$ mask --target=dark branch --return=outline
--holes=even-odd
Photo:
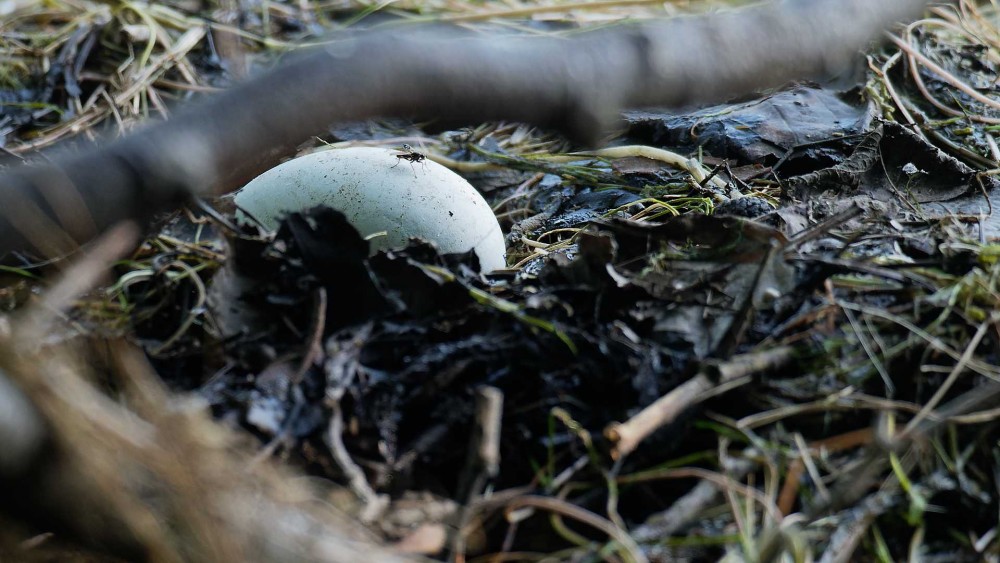
[[[621,27],[582,35],[576,39],[490,37],[442,28],[407,34],[371,33],[305,54],[250,82],[188,109],[169,122],[158,123],[89,153],[55,158],[49,166],[21,168],[0,177],[0,257],[13,250],[32,249],[48,255],[67,252],[122,219],[146,219],[181,202],[191,194],[231,188],[273,163],[273,157],[335,122],[388,115],[430,117],[458,123],[503,119],[556,127],[586,142],[594,142],[624,107],[702,103],[831,71],[842,66],[888,24],[917,16],[926,0],[787,0],[737,11]]]

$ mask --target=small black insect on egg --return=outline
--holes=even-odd
[[[414,163],[420,163],[425,165],[426,156],[416,151],[408,144],[403,144],[401,149],[396,149],[400,154],[395,155],[398,160],[391,168],[395,168],[401,161],[405,160],[409,162],[412,170]],[[414,175],[416,174],[414,169]]]

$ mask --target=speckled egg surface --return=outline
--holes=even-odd
[[[260,175],[235,194],[235,203],[269,229],[276,229],[282,215],[324,204],[342,212],[363,237],[385,232],[372,238],[372,251],[404,246],[409,237],[416,236],[434,242],[443,253],[464,252],[475,248],[484,272],[505,267],[505,248],[503,235],[498,222],[487,202],[467,181],[447,168],[429,160],[414,162],[399,158],[401,152],[382,148],[358,148],[325,150],[291,160]]]

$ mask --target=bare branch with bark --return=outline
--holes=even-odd
[[[786,0],[730,12],[633,25],[585,34],[574,39],[494,37],[440,28],[405,34],[377,32],[342,41],[303,55],[258,78],[188,109],[169,122],[157,123],[91,152],[55,157],[48,165],[19,168],[0,176],[0,257],[14,250],[32,250],[51,256],[68,252],[121,220],[142,220],[179,204],[191,195],[229,190],[276,162],[276,158],[307,137],[322,132],[330,123],[381,116],[410,116],[464,122],[504,119],[555,127],[592,144],[624,107],[702,103],[823,73],[841,66],[891,23],[917,16],[926,0]]]

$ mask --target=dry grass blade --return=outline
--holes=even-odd
[[[916,68],[916,63],[921,64],[932,71],[946,82],[969,96],[973,99],[995,110],[1000,110],[1000,102],[986,96],[977,91],[973,88],[918,51],[910,44],[896,36],[890,35],[890,40],[911,58],[911,68]],[[927,100],[940,110],[950,115],[967,117],[975,121],[990,124],[1000,124],[1000,118],[995,118],[958,111],[943,104],[928,92],[917,72],[913,71],[913,79],[918,85]]]
[[[904,436],[915,429],[939,404],[954,384],[959,376],[964,372],[967,365],[979,346],[988,329],[995,328],[996,319],[992,318],[981,324],[946,379],[938,388],[930,399],[907,425],[903,432]]]
[[[620,529],[612,522],[582,508],[561,500],[547,497],[527,495],[515,498],[507,503],[506,509],[508,513],[527,507],[538,508],[560,514],[586,524],[607,534],[616,544],[624,560],[629,563],[647,563],[648,559],[625,530]]]

